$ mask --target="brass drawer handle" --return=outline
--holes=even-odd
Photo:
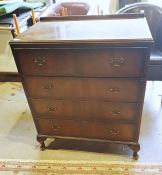
[[[112,93],[116,94],[120,92],[120,88],[118,87],[111,87],[113,88],[109,88],[109,91]]]
[[[41,66],[43,66],[45,64],[46,60],[46,58],[44,57],[38,56],[34,58],[34,63],[36,63],[36,65]]]
[[[41,87],[44,88],[42,89],[49,90],[53,88],[53,84],[45,84]]]
[[[111,60],[109,61],[112,66],[115,67],[119,67],[125,63],[125,59],[122,57],[114,57],[109,59]]]
[[[60,130],[61,128],[61,127],[55,124],[53,124],[52,127],[53,130],[56,131]]]
[[[111,129],[110,131],[109,129],[109,133],[113,135],[117,135],[121,132],[120,131],[115,129]]]
[[[57,107],[48,107],[48,111],[51,112],[53,112],[57,110]]]
[[[110,113],[115,116],[119,115],[120,114],[122,113],[118,110],[112,110]]]

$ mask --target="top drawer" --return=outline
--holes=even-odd
[[[144,70],[144,66],[145,50],[144,48],[96,48],[94,49],[21,49],[15,50],[15,58],[20,66],[22,73],[28,75],[37,75],[58,76],[72,76],[106,77],[138,77],[143,74]]]

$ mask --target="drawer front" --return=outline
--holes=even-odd
[[[32,110],[34,116],[45,117],[47,118],[47,116],[53,118],[75,119],[79,119],[78,118],[86,120],[104,120],[104,121],[109,119],[114,120],[119,120],[132,121],[136,119],[138,115],[139,108],[139,104],[137,103],[117,103],[98,101],[86,101],[66,100],[54,100],[34,99],[29,99]]]
[[[109,124],[98,122],[79,122],[71,120],[62,120],[44,119],[40,119],[36,118],[35,120],[37,128],[39,134],[46,135],[55,136],[76,137],[85,138],[104,139],[119,141],[133,141],[135,138],[135,126],[134,126],[130,124],[115,124],[111,123]]]
[[[93,78],[62,78],[42,77],[25,77],[24,79],[27,92],[30,97],[37,98],[42,98],[40,97],[46,98],[65,99],[69,99],[73,98],[78,99],[102,99],[115,100],[119,101],[120,100],[129,101],[134,102],[132,101],[137,101],[141,98],[141,94],[138,92],[141,92],[143,83],[139,81],[141,80],[135,79],[124,79],[115,78],[111,79],[107,78],[99,78],[101,79]]]
[[[66,49],[62,50],[54,49],[56,50],[48,49],[24,49],[15,51],[15,56],[19,63],[21,67],[22,73],[28,75],[40,75],[61,76],[73,76],[106,77],[122,77],[120,76],[129,77],[134,76],[138,77],[143,74],[144,66],[144,53],[145,49],[139,48],[140,49],[130,48],[96,48],[94,49]]]

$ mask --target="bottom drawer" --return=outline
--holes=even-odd
[[[100,139],[104,139],[116,141],[135,141],[135,126],[131,124],[115,124],[111,123],[93,122],[74,121],[72,120],[60,120],[50,119],[46,119],[34,118],[37,127],[38,133],[42,135],[57,136],[74,137],[87,138]]]

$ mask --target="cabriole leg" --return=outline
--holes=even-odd
[[[140,146],[137,142],[137,144],[132,144],[128,145],[133,151],[133,159],[137,160],[139,156],[138,155],[138,151],[140,150]]]
[[[45,145],[44,141],[48,138],[41,136],[37,135],[37,140],[40,144],[40,148],[41,150],[45,150]]]

